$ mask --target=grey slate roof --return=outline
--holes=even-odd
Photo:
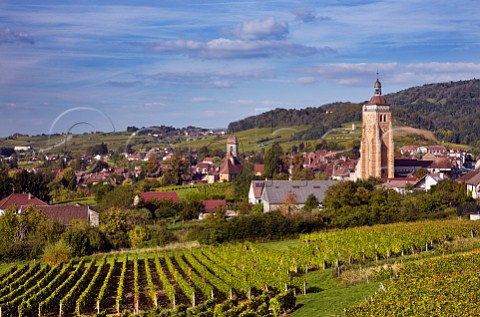
[[[337,181],[330,180],[324,181],[317,181],[313,180],[307,181],[274,181],[265,181],[264,189],[262,195],[262,199],[272,204],[282,204],[289,193],[291,192],[295,194],[297,200],[297,204],[304,204],[308,196],[313,193],[320,203],[324,200],[326,190],[331,186],[337,183]]]

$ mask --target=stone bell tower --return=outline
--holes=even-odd
[[[381,84],[377,77],[374,87],[374,95],[367,104],[363,105],[362,116],[363,127],[362,134],[360,164],[360,178],[365,180],[371,177],[384,178],[394,178],[394,147],[391,114],[389,107],[390,106],[382,95],[381,90]]]

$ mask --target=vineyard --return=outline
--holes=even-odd
[[[445,256],[441,258],[413,264],[406,266],[399,276],[385,283],[375,296],[367,300],[364,305],[351,308],[346,311],[346,316],[480,316],[480,307],[477,302],[480,285],[480,279],[478,273],[478,268],[480,264],[480,251],[477,250],[466,254],[451,256]]]
[[[106,258],[88,260],[84,259],[54,266],[37,264],[14,267],[0,276],[0,316],[93,315],[100,312],[115,313],[126,311],[137,312],[155,308],[159,310],[174,310],[187,307],[199,314],[204,310],[234,310],[239,312],[251,310],[261,316],[273,311],[278,314],[285,310],[293,307],[295,302],[294,293],[301,291],[302,281],[301,276],[290,271],[291,263],[279,260],[273,268],[267,253],[257,251],[251,243],[233,246],[201,248],[158,254],[154,253],[114,258],[108,262]]]
[[[284,250],[278,250],[262,244],[246,243],[215,247],[211,246],[171,251],[136,253],[78,259],[52,266],[38,262],[11,268],[0,275],[0,316],[94,315],[98,313],[117,314],[127,311],[136,313],[151,310],[159,313],[186,310],[193,316],[209,316],[218,315],[233,316],[244,315],[265,316],[270,314],[276,316],[295,307],[295,295],[306,293],[306,275],[311,271],[355,263],[367,263],[433,250],[442,251],[445,245],[451,242],[480,236],[480,222],[449,220],[383,225],[301,235],[299,243]],[[406,266],[399,276],[388,282],[372,302],[348,311],[351,316],[370,315],[399,315],[402,307],[408,307],[413,315],[428,315],[443,305],[441,300],[449,301],[453,296],[461,302],[465,311],[474,311],[466,290],[475,290],[480,286],[474,270],[479,253],[475,252],[465,256],[446,256],[445,260],[437,261],[431,260]],[[418,300],[424,304],[420,307],[409,306],[402,302]],[[429,300],[440,306],[430,306]],[[468,289],[459,286],[468,283]],[[451,315],[458,315],[454,310]]]

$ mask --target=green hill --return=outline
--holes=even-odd
[[[466,144],[480,148],[480,80],[474,79],[472,80],[446,83],[432,84],[410,88],[399,92],[385,95],[387,100],[391,105],[395,126],[409,126],[432,131],[437,138],[441,141]],[[303,124],[312,126],[308,129],[297,133],[293,138],[299,140],[318,139],[327,132],[349,122],[361,120],[361,108],[365,101],[360,103],[337,103],[327,104],[320,107],[311,107],[303,109],[278,109],[230,123],[228,127],[229,132],[237,132],[253,128],[282,127]]]

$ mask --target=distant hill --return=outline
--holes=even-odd
[[[405,125],[432,131],[439,140],[449,142],[467,144],[480,148],[480,80],[474,79],[473,80],[445,83],[433,84],[410,88],[399,92],[385,95],[386,99],[390,103],[396,125]],[[311,128],[300,132],[294,136],[295,139],[304,140],[318,138],[331,129],[338,128],[344,123],[361,120],[361,107],[367,101],[359,103],[333,103],[317,107],[311,107],[303,109],[276,109],[256,116],[252,116],[229,124],[228,128],[229,132],[237,132],[253,128],[286,127],[296,125],[311,125]]]

